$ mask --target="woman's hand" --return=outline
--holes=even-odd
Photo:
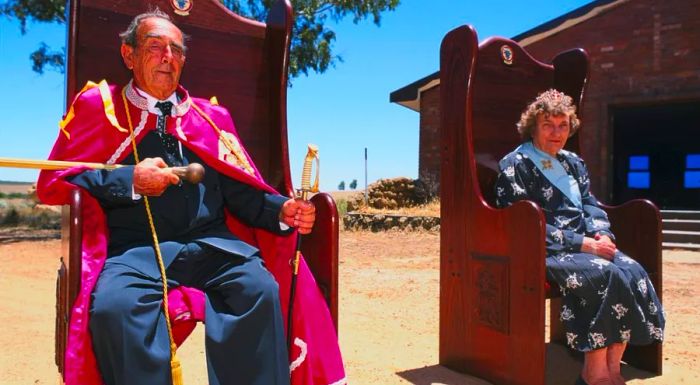
[[[604,235],[603,236],[597,235],[594,237],[596,238],[584,237],[581,249],[581,251],[587,253],[595,255],[603,258],[608,260],[612,260],[617,250],[615,245],[608,236]]]

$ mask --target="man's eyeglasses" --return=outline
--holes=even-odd
[[[183,48],[174,44],[166,44],[161,42],[155,41],[151,41],[142,46],[146,50],[152,54],[161,56],[166,54],[166,52],[169,48],[172,56],[177,59],[182,59],[185,55]]]

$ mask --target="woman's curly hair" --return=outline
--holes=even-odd
[[[520,119],[516,126],[523,140],[531,139],[536,127],[536,120],[538,115],[542,113],[548,116],[569,115],[570,130],[569,137],[573,135],[580,126],[580,122],[576,114],[576,108],[571,97],[555,89],[550,89],[539,94],[535,100],[527,106],[521,115]]]

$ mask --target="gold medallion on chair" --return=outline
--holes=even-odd
[[[175,13],[182,16],[188,16],[190,11],[192,8],[193,4],[193,0],[170,0],[170,3],[173,8]]]
[[[512,65],[513,63],[513,52],[510,46],[506,45],[504,45],[500,47],[500,49],[501,57],[504,64],[508,65]]]

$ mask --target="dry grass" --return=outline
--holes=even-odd
[[[440,203],[438,199],[436,199],[424,205],[409,207],[404,207],[397,209],[378,209],[370,207],[362,207],[355,212],[371,214],[389,214],[413,216],[423,216],[440,217]]]
[[[361,190],[348,190],[346,191],[329,191],[326,193],[330,194],[333,199],[337,202],[344,200],[346,201],[355,199],[357,197],[361,196],[364,192]]]

